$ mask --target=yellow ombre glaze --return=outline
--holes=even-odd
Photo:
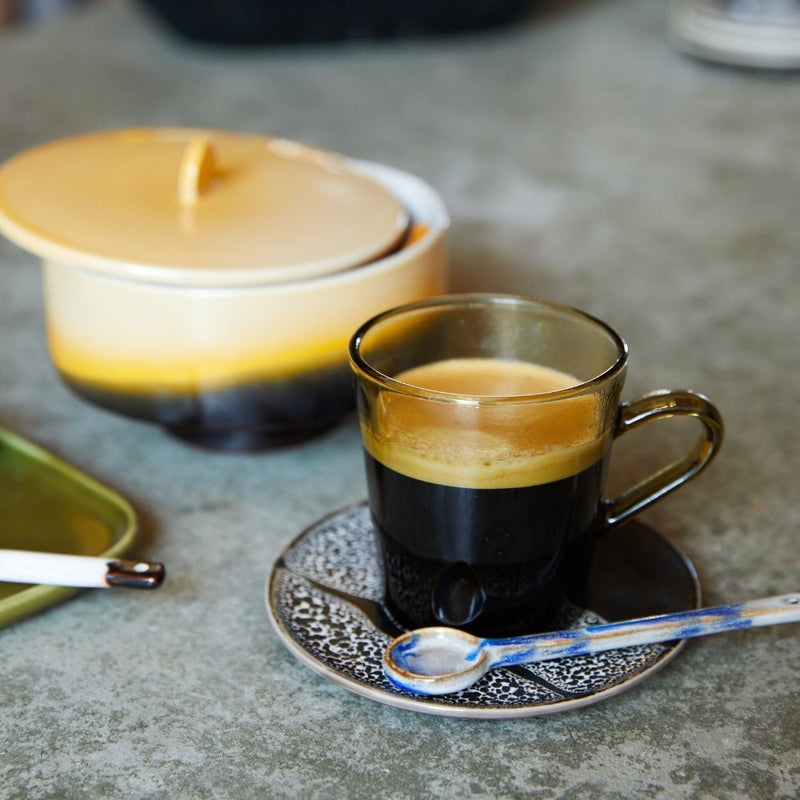
[[[163,391],[186,394],[319,373],[347,365],[347,341],[362,320],[392,305],[438,294],[447,289],[447,269],[442,232],[421,224],[414,226],[404,248],[382,263],[313,280],[290,284],[231,288],[202,287],[195,289],[126,281],[59,263],[43,262],[43,275],[49,349],[55,366],[67,378],[105,390],[145,396]]]
[[[218,352],[206,354],[199,358],[194,354],[189,358],[178,353],[164,357],[140,355],[122,360],[109,353],[94,352],[73,346],[53,332],[47,336],[54,365],[67,377],[107,390],[146,395],[157,389],[182,394],[194,394],[200,391],[222,389],[242,384],[278,380],[346,364],[346,339],[338,342],[322,343],[314,347],[267,354],[256,350],[235,355]]]

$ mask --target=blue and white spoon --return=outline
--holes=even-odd
[[[417,694],[436,695],[460,691],[472,685],[490,669],[572,656],[588,655],[614,649],[663,642],[761,626],[800,621],[800,592],[729,605],[654,616],[613,623],[505,639],[482,639],[454,628],[432,627],[410,631],[398,637],[388,646],[383,661],[384,671],[391,682],[400,688]]]

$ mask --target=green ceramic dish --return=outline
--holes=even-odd
[[[0,548],[42,551],[114,558],[124,554],[133,546],[137,531],[136,515],[129,503],[122,497],[28,441],[0,428]],[[0,628],[75,595],[79,589],[52,586],[0,583]]]

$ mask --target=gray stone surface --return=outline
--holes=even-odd
[[[410,169],[440,189],[451,212],[454,288],[531,293],[579,306],[615,324],[632,348],[628,395],[663,386],[690,386],[714,398],[727,420],[727,440],[717,463],[697,481],[643,516],[692,556],[708,602],[725,602],[800,588],[797,491],[800,457],[797,399],[800,394],[800,224],[800,85],[797,77],[731,70],[691,61],[669,48],[662,1],[549,3],[511,31],[431,42],[238,52],[196,47],[172,39],[134,6],[117,3],[90,6],[51,28],[13,32],[0,38],[0,158],[51,138],[95,128],[171,124],[230,127],[283,136]],[[692,642],[668,667],[628,693],[583,710],[537,719],[470,721],[425,716],[382,706],[330,684],[291,657],[269,627],[262,600],[265,577],[277,554],[306,524],[366,495],[353,419],[312,443],[258,456],[211,455],[185,447],[154,428],[88,407],[62,388],[50,367],[44,338],[39,271],[33,258],[4,241],[0,245],[0,424],[29,437],[125,494],[138,510],[144,534],[139,553],[168,564],[169,578],[158,594],[91,592],[0,632],[0,796],[11,798],[418,798],[790,798],[800,786],[797,670],[800,640],[792,625]],[[657,461],[660,449],[632,436],[619,450],[614,478],[621,480]]]

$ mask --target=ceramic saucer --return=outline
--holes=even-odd
[[[288,650],[307,666],[335,684],[376,701],[409,710],[456,717],[510,717],[543,715],[589,705],[631,688],[668,663],[682,649],[684,642],[640,646],[598,654],[493,670],[472,687],[461,692],[437,697],[422,697],[395,688],[382,673],[382,656],[387,645],[400,630],[383,604],[384,587],[375,534],[366,503],[335,512],[304,531],[285,550],[268,575],[266,601],[271,623]],[[700,604],[700,586],[692,563],[660,534],[636,520],[608,534],[600,541],[587,595],[588,610],[581,612],[576,624],[615,620],[695,608]]]

